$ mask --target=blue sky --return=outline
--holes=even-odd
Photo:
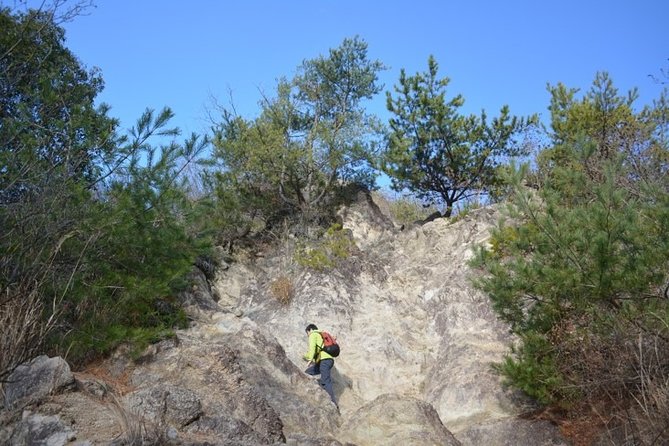
[[[107,87],[99,99],[112,106],[111,114],[121,119],[123,128],[130,127],[145,108],[171,107],[176,114],[174,122],[187,133],[207,131],[206,109],[212,105],[212,96],[226,106],[231,93],[237,111],[248,117],[256,116],[261,92],[272,95],[278,77],[291,77],[302,60],[313,58],[340,44],[344,38],[358,35],[369,44],[369,57],[383,61],[389,68],[381,77],[387,91],[396,83],[402,67],[410,74],[426,70],[428,55],[434,55],[440,66],[440,74],[451,79],[449,94],[462,94],[466,101],[463,113],[485,111],[494,116],[504,103],[517,115],[540,113],[545,121],[549,98],[545,84],[562,82],[571,87],[588,89],[597,71],[608,71],[621,91],[638,86],[642,103],[656,98],[662,88],[647,76],[669,68],[669,1],[663,0],[568,0],[548,2],[539,0],[475,1],[426,0],[400,1],[251,0],[237,1],[99,0],[90,13],[65,24],[68,46],[87,67],[100,67]],[[385,119],[387,115],[383,94],[368,104],[368,109]]]

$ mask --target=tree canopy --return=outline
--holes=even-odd
[[[648,402],[648,398],[666,398],[669,392],[666,386],[669,345],[669,186],[667,175],[666,102],[662,98],[640,111],[634,111],[634,92],[621,97],[606,74],[598,74],[591,89],[578,101],[573,90],[560,85],[551,89],[553,143],[540,157],[537,171],[531,174],[527,165],[514,173],[511,179],[515,192],[509,204],[509,220],[494,233],[490,246],[481,250],[478,261],[486,274],[477,284],[488,293],[496,310],[521,340],[499,368],[511,383],[544,403],[577,410],[593,407],[617,414],[646,445],[666,436],[669,419],[660,416]],[[524,177],[535,174],[536,190],[525,187]],[[655,389],[652,397],[647,389]]]
[[[432,55],[428,60],[428,71],[409,76],[402,69],[399,82],[394,89],[396,96],[387,92],[387,108],[393,115],[389,121],[390,133],[382,162],[383,170],[390,176],[394,188],[399,191],[407,189],[430,204],[445,204],[444,215],[450,216],[456,203],[481,194],[488,194],[500,184],[498,167],[510,158],[525,154],[524,148],[515,138],[519,132],[535,121],[536,117],[520,118],[510,115],[508,106],[501,107],[500,115],[489,122],[485,110],[479,116],[473,115],[465,116],[458,113],[458,109],[464,104],[464,99],[460,94],[449,100],[446,99],[446,88],[451,80],[447,78],[438,78],[438,64]]]
[[[168,108],[157,114],[147,110],[129,136],[117,134],[117,120],[108,116],[109,107],[93,103],[104,85],[100,74],[86,69],[64,45],[64,31],[55,20],[55,10],[15,12],[3,7],[0,11],[0,183],[0,335],[3,340],[0,355],[0,383],[15,366],[45,348],[58,352],[69,352],[74,361],[104,353],[125,340],[146,341],[184,321],[175,301],[176,291],[198,256],[206,252],[207,239],[188,227],[195,205],[189,201],[181,172],[207,146],[203,138],[193,137],[181,143],[174,140],[179,131],[166,127],[173,114]],[[158,134],[170,139],[167,144],[154,145]]]
[[[261,114],[253,120],[244,119],[224,110],[223,121],[216,126],[214,144],[216,157],[221,161],[226,177],[234,177],[234,183],[247,191],[255,190],[254,194],[274,194],[286,206],[309,218],[314,211],[330,198],[340,182],[355,181],[372,184],[372,173],[365,163],[370,158],[379,126],[375,119],[366,113],[362,103],[381,91],[377,74],[384,68],[381,62],[368,59],[366,42],[356,37],[344,40],[340,46],[330,50],[327,57],[322,56],[302,62],[293,80],[282,79],[278,84],[275,96],[265,98],[261,103]]]
[[[3,170],[0,178],[1,202],[6,203],[20,200],[24,194],[39,193],[45,190],[44,184],[48,177],[51,181],[74,179],[90,182],[96,175],[96,162],[114,149],[113,137],[117,122],[107,116],[107,106],[95,107],[94,100],[103,87],[103,81],[98,72],[85,70],[74,55],[64,45],[64,31],[52,23],[53,13],[46,11],[29,11],[24,14],[14,15],[7,9],[0,9],[0,27],[4,30],[0,35],[0,138],[3,148],[0,160]]]

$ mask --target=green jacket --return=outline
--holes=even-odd
[[[309,334],[308,346],[308,350],[304,357],[305,360],[319,362],[325,359],[333,359],[333,357],[327,353],[322,350],[324,342],[320,334],[320,330],[314,330]]]

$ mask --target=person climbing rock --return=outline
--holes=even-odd
[[[334,365],[334,358],[323,350],[324,342],[320,331],[315,324],[307,324],[306,331],[308,338],[308,350],[303,357],[308,363],[305,373],[313,376],[320,375],[319,384],[326,390],[335,406],[339,409],[334,393],[331,372]]]

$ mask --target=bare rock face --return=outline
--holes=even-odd
[[[360,446],[393,445],[460,446],[460,442],[444,427],[437,413],[431,405],[417,399],[393,394],[387,394],[379,397],[357,410],[342,428],[341,433],[342,437]]]
[[[126,396],[126,405],[132,412],[156,422],[166,422],[179,428],[187,426],[202,415],[200,400],[192,390],[171,385],[158,385],[141,389],[131,393]]]
[[[188,289],[179,293],[179,300],[189,315],[196,318],[204,314],[218,311],[221,309],[219,306],[204,272],[195,266],[187,278],[190,284]]]
[[[518,418],[525,400],[505,390],[489,365],[501,359],[511,341],[507,327],[498,321],[487,298],[471,286],[468,262],[477,243],[485,243],[497,217],[493,209],[480,209],[455,223],[439,219],[398,232],[364,193],[357,190],[357,203],[339,214],[358,247],[339,269],[321,272],[286,267],[291,264],[290,249],[277,250],[252,263],[227,265],[210,284],[202,272],[193,271],[193,287],[182,296],[194,324],[171,340],[152,345],[137,361],[130,361],[122,350],[94,370],[76,374],[76,390],[72,389],[72,373],[55,373],[65,361],[43,357],[17,370],[17,383],[5,386],[5,410],[0,412],[0,443],[13,445],[34,444],[106,444],[225,445],[247,446],[287,444],[304,446],[425,445],[565,445],[555,426]],[[317,381],[304,373],[307,339],[304,329],[311,322],[335,335],[342,349],[333,369],[334,390],[340,407],[338,411]],[[290,302],[281,302],[272,295],[271,284],[279,277],[289,280],[293,290]],[[36,398],[42,401],[23,414],[19,408]],[[44,363],[52,361],[51,372],[38,372]]]
[[[496,224],[498,216],[494,209],[479,209],[453,224],[442,218],[399,232],[392,232],[386,225],[371,231],[365,228],[365,212],[359,209],[342,213],[344,228],[350,230],[360,250],[349,262],[360,265],[358,269],[341,269],[321,273],[305,271],[293,278],[294,298],[287,306],[277,302],[268,291],[267,283],[282,272],[277,261],[269,258],[256,264],[245,285],[241,287],[239,304],[248,318],[274,335],[290,360],[297,364],[306,347],[305,326],[311,322],[337,336],[342,352],[333,370],[334,387],[344,421],[365,418],[359,411],[383,395],[392,394],[418,399],[433,407],[446,428],[456,436],[484,424],[490,438],[498,436],[500,444],[513,444],[517,431],[504,428],[517,424],[517,415],[525,411],[527,402],[518,394],[504,389],[500,377],[492,371],[491,364],[500,361],[513,341],[506,326],[498,320],[487,297],[471,286],[472,270],[468,265],[475,247],[488,241],[490,229]],[[548,437],[556,433],[545,424],[532,425],[540,432],[549,429]],[[342,428],[337,438],[345,438],[346,429]],[[364,444],[366,440],[356,437],[356,442]],[[358,429],[364,437],[365,428]]]
[[[521,445],[544,446],[570,446],[561,435],[558,428],[547,420],[504,419],[472,426],[457,435],[464,446],[476,446],[480,445],[493,446],[512,446]]]
[[[347,228],[352,231],[356,240],[358,246],[363,249],[382,238],[394,232],[395,226],[391,219],[385,214],[381,210],[368,191],[360,189],[357,189],[350,192],[354,198],[351,204],[340,209],[339,216],[346,224]]]

